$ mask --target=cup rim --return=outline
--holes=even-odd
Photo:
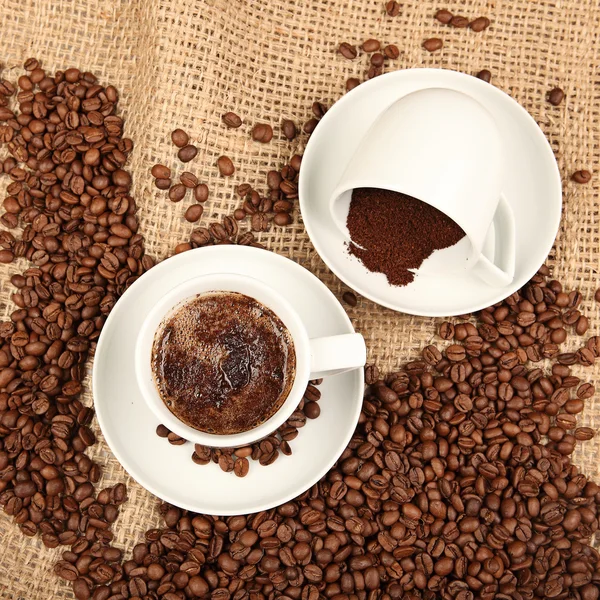
[[[301,399],[309,380],[310,370],[310,349],[308,335],[300,318],[289,302],[269,286],[252,277],[230,273],[215,273],[191,278],[168,291],[154,306],[144,319],[136,341],[134,362],[136,379],[145,402],[159,420],[171,431],[191,442],[212,447],[238,447],[248,445],[270,435],[291,416]],[[228,291],[241,293],[254,298],[253,292],[261,296],[257,300],[272,310],[282,321],[290,333],[293,341],[296,358],[296,369],[293,383],[287,397],[281,406],[268,420],[253,428],[239,433],[223,435],[202,432],[182,422],[166,407],[155,386],[150,359],[155,335],[165,318],[177,308],[199,294],[212,291]]]

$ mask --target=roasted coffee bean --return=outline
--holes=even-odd
[[[486,69],[483,69],[476,74],[476,77],[486,82],[486,83],[490,83],[492,75],[490,71]]]
[[[469,25],[469,21],[466,17],[458,15],[454,15],[451,20],[449,24],[453,27],[458,28],[465,28]]]
[[[254,126],[252,130],[252,138],[256,141],[258,141],[262,143],[266,143],[270,142],[273,136],[273,130],[271,126],[267,124],[259,123]]]
[[[220,173],[222,177],[227,177],[231,176],[235,172],[235,168],[230,158],[226,156],[220,156],[217,161],[217,165]]]
[[[452,20],[453,16],[451,12],[445,9],[439,9],[436,14],[435,17],[440,23],[445,24],[449,24]]]
[[[356,78],[348,78],[346,82],[346,91],[350,91],[360,85],[360,80]]]
[[[318,120],[315,118],[311,118],[305,123],[303,127],[303,131],[308,134],[312,134],[318,124]]]
[[[189,206],[186,211],[184,216],[187,221],[192,223],[196,223],[201,217],[203,212],[203,206],[200,204],[194,204]]]
[[[438,38],[431,38],[423,41],[423,48],[430,52],[434,52],[441,49],[443,46],[443,41]]]
[[[161,164],[157,164],[152,167],[151,171],[151,175],[157,179],[170,179],[171,175],[171,172],[169,168]]]
[[[228,112],[222,115],[222,120],[225,125],[230,128],[239,128],[242,124],[242,119],[236,114],[232,112]]]
[[[248,474],[249,468],[249,460],[245,457],[241,457],[236,460],[234,464],[234,472],[236,476],[240,477],[244,477]]]
[[[199,183],[194,189],[194,197],[196,201],[201,203],[207,201],[209,194],[209,190],[207,185],[203,183]]]
[[[380,43],[378,40],[374,39],[371,38],[362,43],[362,47],[363,51],[369,53],[378,51],[380,48]]]
[[[180,176],[180,182],[187,188],[194,188],[198,185],[198,181],[197,177],[193,174],[189,172],[183,172]]]
[[[380,67],[384,64],[385,58],[383,54],[379,52],[376,52],[371,56],[370,61],[372,65],[376,67]]]
[[[170,188],[169,193],[169,199],[173,202],[180,202],[185,196],[187,192],[187,187],[181,184],[177,184]]]
[[[340,44],[338,48],[338,52],[345,58],[351,60],[356,58],[358,54],[356,47],[345,42]]]
[[[592,176],[590,172],[586,170],[581,170],[574,172],[571,178],[577,183],[582,184],[587,184],[591,180]]]
[[[357,304],[357,298],[356,296],[353,292],[347,291],[343,293],[343,299],[345,303],[354,308]]]
[[[285,226],[289,225],[292,221],[292,217],[286,212],[279,212],[274,216],[273,221],[274,223],[279,226]]]
[[[287,119],[284,119],[281,124],[281,128],[284,135],[288,140],[292,141],[297,135],[297,131],[295,123],[291,120]]]
[[[177,154],[180,161],[184,163],[190,162],[196,156],[198,151],[197,147],[193,145],[187,144],[180,149]]]
[[[189,137],[187,133],[181,129],[175,129],[171,134],[171,139],[174,145],[180,148],[185,147],[189,142]]]
[[[400,52],[397,46],[393,44],[386,45],[383,51],[386,57],[390,59],[396,59],[400,56]]]
[[[555,87],[547,93],[546,98],[548,102],[554,106],[557,106],[561,104],[564,98],[565,94],[563,90],[559,87]]]
[[[478,17],[469,23],[469,27],[475,32],[480,32],[488,28],[490,24],[490,20],[486,17]]]
[[[172,179],[155,179],[154,183],[157,188],[163,190],[167,190],[171,187],[172,183]]]
[[[398,15],[400,11],[400,4],[394,0],[390,0],[386,3],[385,8],[386,12],[388,16],[394,17]]]
[[[165,426],[161,424],[159,424],[156,429],[156,434],[160,437],[166,438],[170,432],[168,428]]]

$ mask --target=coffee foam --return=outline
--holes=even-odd
[[[273,311],[248,296],[232,292],[207,292],[179,305],[163,322],[155,335],[152,363],[156,386],[165,404],[180,420],[197,429],[214,433],[232,433],[251,429],[271,417],[286,399],[292,386],[295,373],[295,352],[291,335]]]

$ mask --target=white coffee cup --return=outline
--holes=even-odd
[[[147,316],[140,331],[135,350],[135,368],[139,386],[148,405],[162,424],[185,439],[200,444],[215,447],[236,447],[248,445],[272,433],[288,419],[300,403],[309,380],[333,375],[364,366],[366,359],[366,347],[362,335],[356,333],[310,339],[298,314],[281,295],[265,284],[253,278],[235,274],[217,274],[201,276],[184,282],[169,292],[158,302]],[[291,335],[296,356],[296,369],[294,382],[287,398],[279,410],[266,421],[250,430],[230,435],[219,435],[202,432],[180,421],[164,404],[154,383],[151,360],[154,338],[162,323],[176,310],[199,294],[212,291],[237,292],[249,296],[271,309],[281,320]]]
[[[515,261],[515,234],[512,210],[502,193],[503,175],[503,152],[500,135],[493,117],[479,102],[464,93],[444,88],[429,88],[411,93],[397,100],[382,113],[367,132],[350,161],[330,199],[330,210],[339,229],[349,239],[346,223],[352,192],[355,188],[379,188],[406,194],[433,206],[454,220],[467,234],[455,247],[435,252],[424,264],[426,274],[446,273],[470,269],[489,285],[506,286],[514,279]],[[491,222],[501,221],[504,237],[495,240],[494,263],[481,253],[487,245]]]

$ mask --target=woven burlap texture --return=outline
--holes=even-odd
[[[559,279],[582,290],[593,329],[598,326],[598,305],[592,299],[597,284],[597,253],[599,248],[598,177],[585,187],[569,182],[570,173],[581,168],[595,169],[600,145],[600,119],[598,67],[600,63],[600,7],[597,0],[496,0],[446,3],[445,8],[468,17],[489,16],[493,25],[483,33],[447,28],[432,18],[440,4],[429,0],[404,0],[398,17],[386,16],[383,0],[119,0],[0,0],[0,60],[5,66],[2,76],[15,80],[25,59],[35,55],[49,71],[73,66],[92,71],[106,84],[113,83],[121,93],[119,110],[126,120],[126,133],[136,142],[130,166],[148,252],[159,259],[169,256],[177,242],[186,240],[193,227],[183,220],[183,204],[171,204],[153,185],[148,169],[157,161],[182,170],[169,139],[170,130],[180,126],[189,132],[200,153],[188,168],[209,184],[211,195],[202,223],[227,212],[238,203],[234,186],[245,181],[264,189],[265,174],[302,148],[306,135],[291,144],[281,139],[278,126],[283,117],[303,124],[309,117],[314,99],[330,105],[344,93],[344,81],[351,76],[363,78],[369,63],[365,55],[348,62],[335,52],[341,41],[357,44],[371,36],[400,47],[400,58],[387,64],[386,70],[431,66],[449,68],[473,74],[484,68],[491,70],[494,84],[512,96],[531,112],[552,143],[563,178],[565,207],[560,233],[550,261]],[[38,539],[25,538],[7,516],[0,514],[0,598],[27,600],[73,598],[70,589],[53,574],[52,567],[61,551],[47,551]],[[405,316],[360,299],[357,307],[347,309],[356,327],[367,339],[370,358],[385,370],[399,366],[432,340],[439,321]],[[130,494],[115,527],[117,545],[129,550],[148,528],[158,525],[157,500],[128,477],[95,429],[100,439],[91,454],[104,466],[103,485],[126,481]],[[269,248],[302,264],[322,279],[339,298],[345,289],[318,258],[300,221],[292,227],[263,234],[262,239]],[[583,471],[600,481],[599,440],[585,443],[574,456]],[[10,275],[25,267],[0,265],[0,310],[3,317],[12,311]],[[270,122],[277,132],[272,143],[264,145],[250,140],[251,123]],[[237,168],[234,178],[220,179],[214,162],[221,153],[231,156]],[[600,402],[590,399],[580,422],[591,427],[600,426]],[[243,117],[244,125],[238,130],[226,130],[219,117],[230,109]],[[566,100],[558,107],[550,106],[543,97],[556,84],[566,90]],[[421,43],[430,36],[444,39],[444,49],[432,55],[423,50]],[[586,372],[599,381],[599,368]]]

